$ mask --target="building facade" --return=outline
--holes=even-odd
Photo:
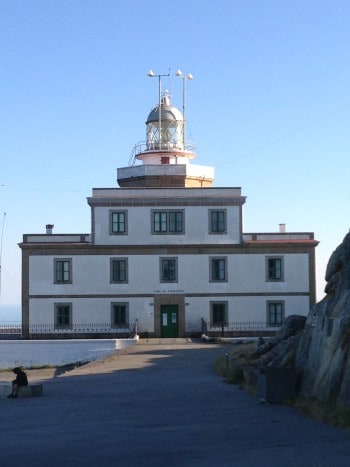
[[[91,232],[84,234],[55,234],[52,225],[46,226],[46,234],[25,234],[20,245],[22,252],[22,325],[24,338],[37,338],[67,336],[86,337],[124,336],[133,332],[135,323],[140,336],[159,337],[181,337],[213,332],[219,329],[229,336],[247,327],[263,330],[279,327],[287,316],[293,314],[306,315],[315,301],[315,248],[318,243],[311,232],[285,232],[282,225],[276,233],[247,233],[243,231],[242,214],[245,198],[238,187],[213,187],[214,169],[190,163],[195,158],[194,145],[185,140],[185,122],[183,114],[171,104],[170,96],[165,92],[148,116],[146,123],[146,141],[136,146],[128,167],[118,169],[118,188],[95,188],[87,201],[91,209]]]

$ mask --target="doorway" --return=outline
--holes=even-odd
[[[179,332],[178,319],[178,305],[161,305],[160,313],[161,321],[161,338],[174,338],[178,337]]]

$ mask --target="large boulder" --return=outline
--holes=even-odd
[[[295,356],[300,340],[301,333],[304,328],[306,317],[301,315],[289,315],[286,319],[283,325],[273,338],[271,338],[266,341],[259,341],[256,350],[250,356],[250,366],[246,370],[244,374],[246,382],[252,383],[254,375],[254,382],[261,385],[261,379],[258,378],[258,373],[263,375],[267,374],[274,375],[269,384],[273,386],[277,386],[289,384],[284,379],[287,373],[284,369],[282,372],[276,372],[276,368],[287,368],[291,369],[295,368]],[[282,401],[285,396],[289,397],[291,393],[288,389],[287,393],[285,391],[278,396]],[[293,393],[294,388],[290,389]]]
[[[328,263],[325,276],[327,283],[325,290],[326,294],[325,298],[314,306],[309,312],[296,354],[295,362],[299,383],[298,392],[305,397],[315,397],[320,400],[333,400],[339,405],[350,406],[350,274],[350,232],[344,239],[331,256]]]
[[[294,356],[286,356],[286,353],[296,352],[296,347],[299,340],[293,337],[297,336],[304,329],[306,317],[301,315],[289,315],[286,319],[283,325],[273,338],[271,338],[265,342],[262,342],[252,354],[252,359],[259,359],[259,365],[264,366],[292,366],[290,362],[294,361]],[[292,338],[290,343],[287,342]]]

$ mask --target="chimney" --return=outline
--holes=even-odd
[[[286,231],[286,224],[282,223],[280,224],[279,225],[279,233],[285,233]]]
[[[48,235],[52,235],[52,233],[54,226],[53,224],[47,224],[46,227],[46,234]]]

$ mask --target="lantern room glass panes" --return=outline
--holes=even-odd
[[[147,122],[147,150],[171,149],[175,148],[179,149],[183,149],[183,121],[174,120],[170,121],[162,120],[161,123],[161,133],[159,130],[159,122]]]

